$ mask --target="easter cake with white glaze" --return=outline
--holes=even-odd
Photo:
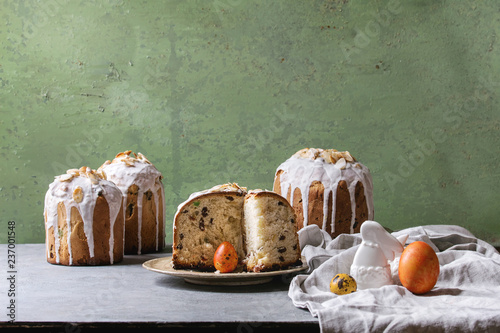
[[[129,150],[117,154],[113,160],[105,162],[98,170],[109,180],[116,184],[121,191],[124,199],[125,225],[125,237],[124,254],[140,254],[156,252],[162,250],[165,245],[165,217],[164,188],[161,174],[153,164],[141,153],[136,154]]]
[[[369,169],[358,161],[347,151],[338,151],[334,149],[326,149],[306,148],[297,152],[279,166],[276,171],[273,188],[274,191],[286,197],[295,210],[299,229],[310,224],[316,224],[323,230],[335,237],[343,233],[358,233],[364,221],[373,219],[374,214],[373,199],[373,183]]]
[[[102,174],[88,167],[82,167],[78,169],[71,169],[65,174],[56,177],[50,185],[45,197],[44,215],[46,235],[46,249],[47,261],[51,263],[71,266],[76,265],[106,265],[116,263],[123,259],[123,229],[124,229],[122,196],[118,187],[113,183],[105,179]]]

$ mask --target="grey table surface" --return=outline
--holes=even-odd
[[[1,244],[0,252],[4,254],[3,267],[4,275],[1,279],[2,308],[8,306],[13,298],[15,303],[15,322],[9,325],[7,315],[0,319],[1,325],[13,328],[18,327],[58,328],[75,332],[75,328],[96,328],[109,326],[126,328],[131,327],[183,328],[188,327],[209,328],[224,328],[228,331],[253,332],[279,328],[305,328],[319,330],[318,321],[307,310],[296,308],[288,296],[290,276],[279,276],[265,284],[245,286],[209,286],[186,283],[183,278],[163,274],[147,270],[141,265],[147,260],[169,256],[167,252],[139,255],[126,255],[121,263],[105,266],[66,266],[49,264],[45,258],[45,244],[15,244],[15,297],[9,297],[7,292],[10,286],[6,244]]]

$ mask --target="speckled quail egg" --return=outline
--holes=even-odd
[[[342,295],[349,294],[356,291],[357,289],[357,284],[353,277],[347,274],[345,274],[341,273],[341,274],[334,275],[336,276],[331,280],[330,285],[330,291],[338,295]]]

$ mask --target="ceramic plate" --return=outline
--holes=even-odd
[[[288,269],[275,271],[257,273],[253,272],[239,272],[225,273],[203,272],[193,270],[181,269],[174,269],[172,266],[172,257],[165,257],[150,260],[143,263],[143,267],[151,271],[184,278],[185,281],[193,284],[210,285],[246,285],[261,284],[269,282],[276,276],[298,273],[307,269],[308,267],[304,257],[302,257],[303,266],[295,266]]]

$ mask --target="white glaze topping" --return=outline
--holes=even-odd
[[[110,235],[109,244],[110,265],[113,263],[113,251],[115,242],[114,237],[114,225],[122,204],[122,198],[120,190],[113,183],[106,180],[97,172],[87,167],[83,167],[79,169],[69,169],[66,174],[56,176],[54,181],[49,185],[49,189],[46,193],[45,199],[44,216],[46,216],[45,224],[47,253],[49,253],[48,244],[49,230],[52,226],[55,242],[56,263],[60,263],[59,250],[61,243],[58,221],[57,207],[60,202],[63,202],[66,210],[67,240],[69,255],[69,264],[72,265],[73,261],[70,238],[71,234],[71,208],[76,207],[83,221],[84,227],[84,231],[88,244],[90,257],[94,258],[93,216],[97,198],[100,194],[105,197],[109,207]]]
[[[161,234],[159,228],[163,225],[159,219],[160,215],[160,210],[163,210],[161,215],[165,220],[165,204],[160,205],[161,203],[158,193],[160,189],[163,196],[164,188],[162,181],[162,175],[150,161],[141,153],[136,154],[129,151],[118,153],[112,161],[107,161],[97,170],[103,173],[106,178],[116,184],[121,191],[124,198],[123,202],[124,208],[124,216],[126,211],[125,207],[127,198],[128,188],[134,184],[138,187],[137,205],[138,209],[138,254],[141,254],[141,245],[142,241],[141,237],[142,223],[142,204],[144,193],[148,191],[152,192],[155,203],[156,211],[156,250],[158,250],[158,237]]]
[[[326,224],[328,212],[328,203],[327,194],[331,192],[333,205],[331,218],[332,224],[331,229],[334,233],[335,223],[335,206],[337,189],[338,183],[342,180],[346,181],[350,195],[352,213],[351,228],[351,233],[353,232],[354,226],[356,202],[355,199],[355,187],[358,182],[362,182],[364,189],[368,211],[368,220],[373,219],[374,212],[373,203],[373,182],[368,168],[359,162],[347,152],[342,152],[332,149],[327,150],[312,148],[307,148],[299,151],[279,166],[276,171],[276,176],[279,170],[283,170],[280,177],[280,181],[281,195],[286,197],[290,188],[290,202],[293,206],[293,196],[295,188],[299,188],[302,195],[302,199],[304,222],[305,227],[308,223],[308,213],[309,189],[313,182],[318,181],[322,183],[324,187],[325,198],[323,204],[323,220],[322,229],[326,230]]]

